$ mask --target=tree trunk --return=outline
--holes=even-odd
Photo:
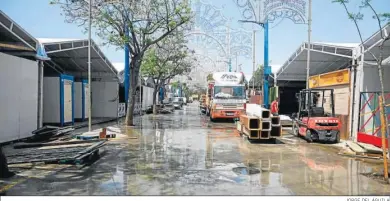
[[[156,98],[159,87],[158,85],[154,87],[153,96],[153,114],[157,114],[157,110],[156,101],[157,98]]]
[[[135,89],[137,85],[137,83],[139,72],[140,65],[141,63],[139,58],[133,57],[132,61],[131,59],[130,75],[130,79],[129,96],[129,100],[127,108],[126,117],[126,125],[129,126],[134,126],[133,120],[134,114],[134,108],[136,96],[136,91]]]
[[[383,81],[383,68],[382,64],[383,60],[383,45],[386,40],[385,38],[379,47],[380,48],[380,52],[378,64],[378,70],[379,78],[381,89],[381,96],[383,103],[382,102],[383,110],[384,112],[381,114],[385,120],[385,124],[387,136],[388,148],[388,152],[390,155],[390,135],[389,128],[388,115],[390,115],[386,113],[386,99]],[[387,182],[389,182],[388,180]]]

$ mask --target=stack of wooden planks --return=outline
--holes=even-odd
[[[339,155],[355,157],[359,158],[378,159],[383,159],[383,150],[373,145],[359,142],[346,141],[346,148],[345,148],[339,152]]]

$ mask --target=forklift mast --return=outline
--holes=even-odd
[[[312,116],[312,110],[320,110],[324,111],[325,108],[324,105],[326,101],[327,92],[329,92],[330,103],[329,104],[331,108],[331,111],[330,116],[333,117],[335,116],[334,101],[334,90],[332,89],[305,89],[296,94],[296,98],[298,99],[299,107],[298,117],[301,117],[303,113],[304,114],[309,117]]]

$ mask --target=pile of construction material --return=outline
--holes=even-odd
[[[240,115],[240,119],[237,123],[237,130],[242,134],[247,136],[251,140],[257,140],[274,138],[282,136],[282,128],[280,118],[279,116],[273,116],[269,110],[264,108],[259,105],[255,104],[246,104],[246,114]]]
[[[8,165],[15,164],[35,163],[56,164],[66,164],[81,165],[97,160],[99,155],[99,150],[104,146],[108,139],[101,139],[99,140],[90,140],[86,141],[72,140],[64,142],[58,141],[51,142],[45,143],[25,143],[15,144],[12,150],[10,146],[6,152],[7,161]]]
[[[174,108],[172,104],[165,104],[163,105],[156,105],[157,113],[160,114],[168,114],[173,113],[175,109]],[[147,114],[152,114],[153,112],[153,106],[151,106],[144,112]]]
[[[345,144],[346,145],[339,153],[339,155],[354,157],[358,158],[377,159],[383,159],[383,150],[373,145],[359,142],[346,141]],[[387,158],[389,158],[389,155],[387,155]]]
[[[291,118],[289,116],[283,115],[279,115],[281,122],[282,126],[285,127],[290,127],[292,126],[292,122],[293,122]]]

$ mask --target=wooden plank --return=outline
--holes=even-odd
[[[340,151],[339,153],[353,155],[355,155],[355,153],[351,148],[347,147],[341,150]]]
[[[364,153],[366,152],[365,149],[364,149],[357,144],[351,141],[346,141],[347,146],[351,148],[355,153]]]
[[[242,126],[242,133],[247,136],[249,137],[250,135],[250,130],[247,130],[245,126]]]
[[[371,153],[376,153],[380,154],[382,153],[382,149],[379,148],[373,145],[360,142],[358,142],[356,143],[368,152]]]
[[[340,129],[340,139],[347,140],[348,140],[349,136],[349,129],[348,125],[349,117],[348,115],[336,115],[336,117],[340,119],[341,128]]]
[[[345,156],[360,158],[373,159],[377,160],[378,159],[382,159],[379,157],[373,157],[361,155],[356,155],[344,153],[338,153],[338,155]]]
[[[242,133],[243,132],[242,127],[242,126],[241,122],[237,121],[237,128],[238,132]]]

